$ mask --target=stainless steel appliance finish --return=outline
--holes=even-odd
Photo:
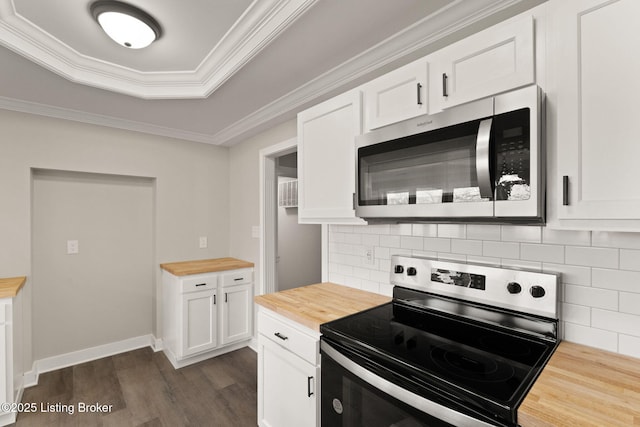
[[[392,256],[390,282],[395,285],[393,302],[322,325],[321,418],[323,426],[366,426],[377,427],[416,426],[517,426],[517,408],[559,342],[558,301],[558,276],[554,274],[405,256]]]
[[[392,222],[423,221],[446,222],[475,221],[501,223],[544,223],[545,169],[543,135],[544,95],[538,86],[529,87],[455,107],[433,115],[420,117],[399,123],[362,135],[356,139],[356,184],[355,207],[356,215],[372,222]]]

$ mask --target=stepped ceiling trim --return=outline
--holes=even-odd
[[[319,0],[266,0],[254,1],[240,18],[194,70],[155,72],[143,72],[82,54],[34,24],[17,12],[12,0],[0,0],[0,44],[71,81],[145,99],[173,99],[206,98],[285,30]]]

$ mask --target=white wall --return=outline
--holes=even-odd
[[[264,148],[272,146],[296,137],[296,120],[290,120],[244,141],[230,148],[229,168],[230,174],[230,223],[229,232],[231,237],[229,255],[255,263],[255,295],[259,294],[261,275],[259,238],[252,237],[252,227],[260,225],[259,156],[259,151]]]
[[[512,267],[529,268],[539,271],[558,272],[562,274],[562,295],[561,318],[564,329],[564,339],[640,358],[640,233],[631,233],[584,231],[563,231],[542,227],[457,224],[452,225],[418,224],[397,225],[331,226],[329,238],[329,281],[384,294],[391,295],[392,289],[389,280],[391,255],[398,254],[425,256]],[[364,246],[374,246],[376,260],[373,266],[364,264]]]
[[[132,132],[14,112],[0,110],[0,198],[2,205],[0,212],[0,277],[29,276],[25,289],[25,330],[30,332],[32,282],[31,206],[32,189],[31,168],[86,172],[156,178],[155,218],[155,257],[153,264],[158,299],[160,296],[160,274],[159,263],[166,262],[227,256],[229,252],[229,157],[227,148],[189,142]],[[155,310],[151,333],[161,336],[158,300],[154,302]],[[33,363],[31,335],[25,335],[26,368]],[[198,236],[208,236],[208,249],[198,249]],[[64,312],[69,307],[56,307]]]

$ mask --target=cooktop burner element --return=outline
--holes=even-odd
[[[517,408],[558,343],[557,288],[557,275],[473,265],[442,262],[428,259],[393,256],[391,278],[394,285],[394,299],[390,303],[322,325],[322,341],[358,355],[388,374],[391,381],[407,382],[407,386],[422,396],[446,401],[463,412],[479,413],[500,425],[516,426],[517,422]],[[537,297],[530,292],[532,288],[544,288],[544,296]],[[514,293],[516,282],[523,292]],[[409,267],[415,274],[407,275]]]

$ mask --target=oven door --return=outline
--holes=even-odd
[[[496,426],[464,414],[414,393],[407,388],[380,376],[364,366],[367,362],[345,349],[338,350],[336,345],[329,344],[324,338],[321,342],[321,426],[326,427],[354,427],[358,426],[377,427],[461,427]],[[373,367],[374,363],[369,363],[369,368]],[[379,366],[374,370],[384,369]],[[398,376],[398,382],[402,382]]]

